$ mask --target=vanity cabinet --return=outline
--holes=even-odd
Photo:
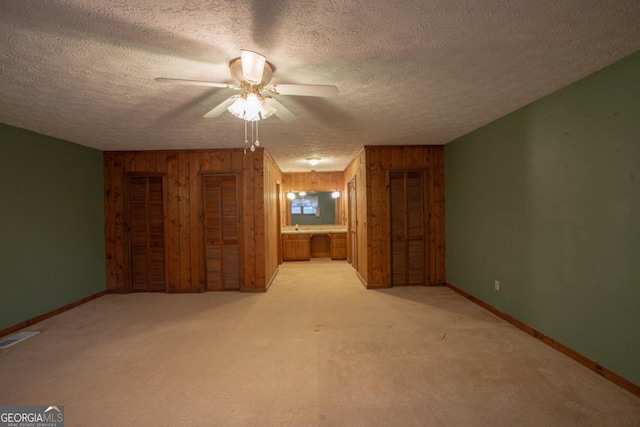
[[[309,260],[312,258],[330,258],[334,260],[342,260],[346,259],[346,232],[331,233],[324,232],[318,231],[287,233],[282,233],[282,255],[283,261],[294,261]]]
[[[287,261],[310,260],[310,234],[299,234],[282,234],[282,251],[283,261]]]
[[[346,233],[331,233],[331,259],[337,260],[341,260],[346,259]]]

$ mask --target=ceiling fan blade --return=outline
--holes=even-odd
[[[277,110],[273,113],[285,122],[291,122],[297,118],[293,113],[278,101],[273,98],[269,97],[265,97],[265,102],[269,103],[273,107]]]
[[[252,84],[257,84],[261,83],[266,60],[264,56],[248,50],[241,50],[241,60],[243,79]]]
[[[297,84],[277,84],[265,89],[275,94],[305,96],[328,97],[336,96],[338,93],[338,88],[333,85],[319,85]]]
[[[210,111],[203,116],[205,118],[213,118],[218,116],[225,112],[230,105],[240,96],[238,95],[233,95],[225,100]]]
[[[191,80],[182,79],[166,78],[155,78],[154,80],[159,83],[176,84],[182,84],[200,86],[204,86],[220,88],[230,88],[237,89],[236,87],[230,84],[222,83],[218,83],[205,81]]]

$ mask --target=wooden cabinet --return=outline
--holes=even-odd
[[[337,260],[338,259],[346,259],[346,233],[331,233],[331,259]]]
[[[339,233],[290,233],[282,234],[282,247],[283,261],[289,261],[310,260],[311,257],[318,258],[322,258],[329,257],[335,260],[341,260],[346,259],[346,232]]]
[[[282,234],[282,253],[284,261],[310,260],[310,234]]]

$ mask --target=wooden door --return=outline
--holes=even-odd
[[[203,175],[204,204],[204,224],[206,284],[207,290],[240,290],[240,271],[239,220],[237,175]]]
[[[425,205],[425,190],[423,171],[409,171],[405,172],[391,172],[389,177],[390,181],[390,215],[391,245],[391,286],[406,285],[425,285],[426,262],[425,247],[426,242],[425,229],[426,218]]]
[[[162,176],[131,176],[129,181],[128,212],[131,270],[131,291],[165,291],[164,206]]]
[[[281,208],[282,210],[281,201],[281,184],[276,182],[276,202],[277,208],[276,212],[277,226],[276,236],[281,236],[282,229]],[[281,264],[283,262],[282,245],[282,239],[278,238],[277,241],[277,254],[278,264]]]
[[[348,216],[348,235],[349,233],[348,242],[349,240],[348,249],[348,260],[357,271],[358,267],[357,236],[357,213],[356,190],[356,183],[355,179],[350,180],[348,184],[348,207],[349,211]]]

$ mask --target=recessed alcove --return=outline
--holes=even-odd
[[[310,242],[311,258],[327,258],[331,257],[331,237],[327,234],[313,234],[310,238]]]

